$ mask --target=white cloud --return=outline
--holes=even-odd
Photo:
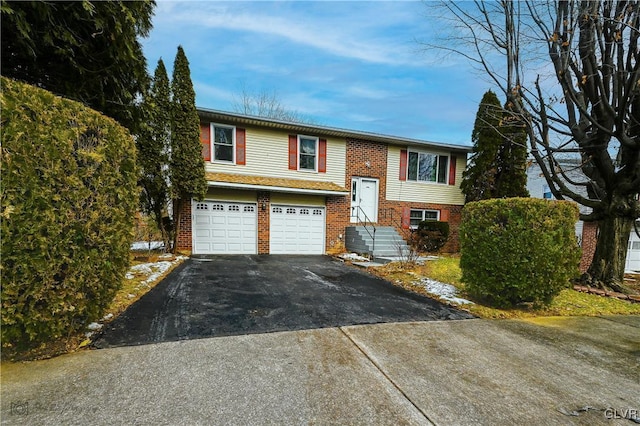
[[[385,36],[385,27],[402,26],[403,20],[407,18],[409,9],[398,5],[391,7],[386,3],[376,3],[375,7],[367,6],[356,9],[358,13],[341,13],[345,3],[327,3],[318,14],[298,13],[288,8],[268,3],[174,2],[159,2],[154,22],[163,22],[176,27],[180,26],[212,28],[248,32],[280,37],[292,42],[308,46],[330,54],[372,63],[399,65],[424,65],[424,59],[415,55],[415,46],[407,44],[401,46],[391,35]],[[358,3],[352,3],[348,7],[355,7]],[[412,5],[407,2],[400,5]]]

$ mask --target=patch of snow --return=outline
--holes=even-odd
[[[131,299],[136,297],[135,296],[134,294],[130,294],[130,293],[126,296]]]
[[[338,256],[340,258],[344,260],[355,261],[369,261],[369,259],[365,257],[359,255],[355,253],[346,253]]]
[[[146,279],[139,284],[146,286],[156,281],[174,265],[188,258],[184,256],[177,256],[173,261],[163,261],[147,263],[143,263],[136,265],[130,267],[125,277],[130,279],[137,275],[146,277]]]
[[[150,241],[152,242],[144,241],[138,241],[131,244],[131,250],[152,250],[163,249],[165,244],[161,241]]]
[[[88,330],[95,331],[100,330],[103,326],[102,324],[95,322],[91,322],[87,327]]]
[[[419,283],[423,286],[428,293],[435,295],[444,300],[459,304],[472,304],[474,303],[466,299],[457,297],[457,289],[453,285],[444,283],[427,278],[423,278]]]
[[[141,284],[146,284],[151,283],[155,281],[173,265],[173,263],[168,261],[159,261],[161,262],[139,264],[139,265],[132,266],[129,270],[130,273],[137,273],[141,275],[145,275],[147,277],[146,280],[141,282]]]
[[[102,321],[108,321],[112,319],[114,315],[111,313],[110,313],[106,315],[102,318]]]
[[[126,279],[130,279],[129,280],[134,278],[134,275],[130,274],[132,273],[127,272],[125,276]]]

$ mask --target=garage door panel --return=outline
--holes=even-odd
[[[301,207],[293,206],[275,205],[271,207],[270,226],[270,253],[277,254],[320,254],[324,253],[325,226],[324,208],[316,207]]]
[[[227,218],[223,216],[214,216],[209,219],[210,221],[209,223],[213,225],[221,225],[223,226],[227,224]],[[223,214],[223,212],[215,211],[216,212],[212,212],[212,214]]]
[[[195,222],[197,226],[199,224],[206,225],[210,223],[210,218],[207,216],[200,215],[196,215],[196,219]]]
[[[195,254],[257,254],[257,236],[256,227],[257,219],[256,208],[254,204],[238,203],[230,202],[207,201],[194,203],[193,233],[194,237],[193,245]]]
[[[196,233],[195,234],[197,238],[210,238],[211,236],[211,232],[210,230],[202,229],[196,229]]]

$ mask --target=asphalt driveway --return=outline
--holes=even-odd
[[[134,345],[211,337],[335,327],[364,324],[473,318],[470,314],[455,309],[428,298],[407,291],[327,256],[242,255],[238,256],[217,256],[188,260],[174,271],[162,282],[106,327],[94,344],[98,348]]]

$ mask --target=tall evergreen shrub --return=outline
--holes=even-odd
[[[175,58],[171,86],[172,95],[171,110],[172,114],[171,127],[171,149],[170,170],[171,190],[174,201],[174,222],[176,243],[173,248],[177,247],[177,237],[183,203],[189,203],[191,198],[202,199],[207,191],[207,183],[200,139],[200,125],[195,103],[195,93],[190,75],[189,62],[182,47],[178,45],[178,50]]]
[[[553,201],[523,198],[485,200],[468,204],[463,208],[460,230],[461,258],[460,263],[466,288],[470,294],[487,300],[499,306],[507,306],[523,302],[542,304],[550,302],[554,296],[569,285],[569,280],[578,276],[578,267],[580,255],[574,228],[579,212],[576,204],[566,201]]]
[[[83,329],[87,323],[100,317],[120,286],[128,265],[137,200],[136,181],[137,177],[135,144],[128,132],[113,120],[76,102],[60,98],[44,90],[2,78],[1,106],[2,110],[2,184],[1,189],[2,211],[2,244],[1,251],[2,273],[2,345],[24,350]]]

